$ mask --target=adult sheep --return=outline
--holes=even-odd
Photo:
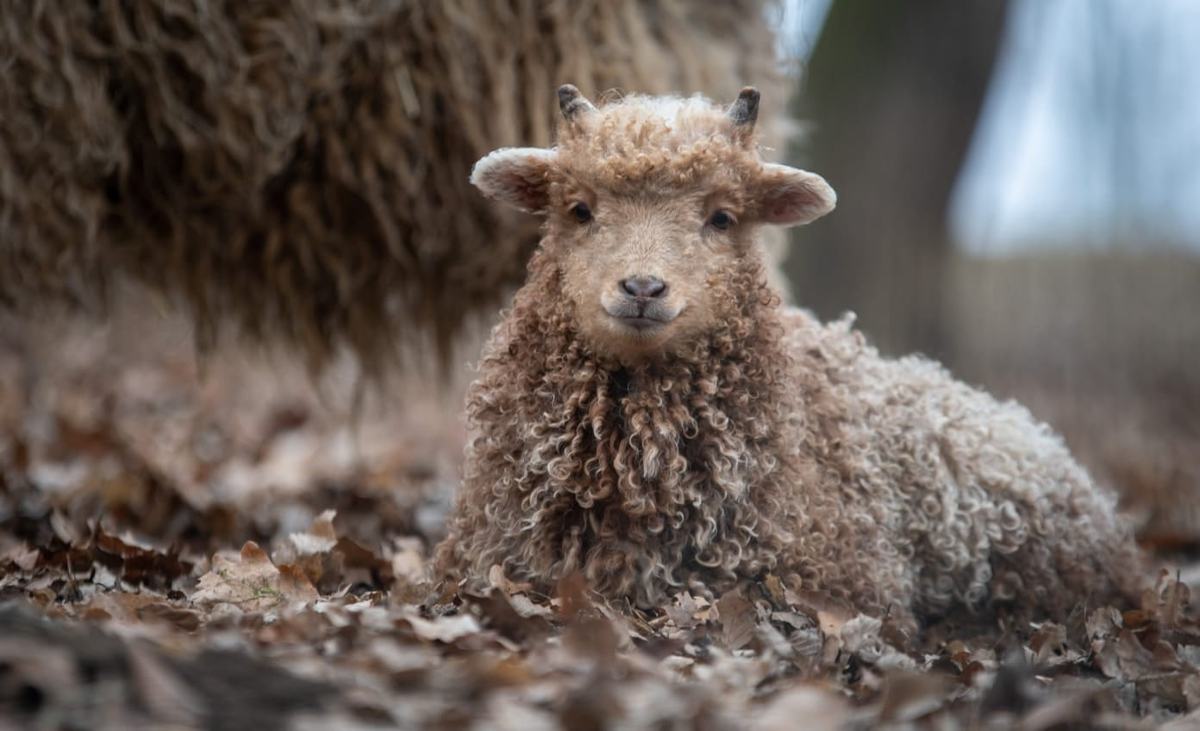
[[[1063,618],[1078,604],[1128,599],[1139,586],[1139,557],[1127,527],[1114,512],[1114,503],[1071,458],[1060,439],[1023,409],[957,382],[940,366],[919,356],[886,361],[845,320],[825,326],[800,309],[784,308],[766,282],[757,236],[761,225],[802,225],[833,210],[835,193],[819,175],[761,161],[756,144],[757,90],[746,88],[727,112],[705,100],[632,96],[596,109],[571,86],[563,86],[559,98],[564,118],[554,149],[501,149],[478,161],[471,179],[487,196],[546,217],[541,245],[528,267],[528,279],[492,336],[467,402],[471,428],[461,497],[437,556],[438,568],[450,577],[480,580],[496,564],[511,578],[548,590],[567,573],[581,572],[600,594],[658,606],[683,587],[717,593],[772,571],[794,588],[819,591],[864,611],[927,619],[963,610]]]
[[[0,18],[0,308],[41,318],[50,304],[70,304],[98,312],[126,280],[152,288],[194,319],[201,346],[232,325],[255,341],[281,341],[319,367],[348,346],[376,373],[394,371],[396,354],[434,340],[445,354],[453,344],[478,349],[459,329],[512,293],[537,242],[536,225],[487,205],[460,173],[481,155],[501,145],[551,142],[551,79],[566,73],[595,89],[623,82],[661,91],[681,86],[734,95],[733,79],[754,73],[781,92],[766,121],[782,122],[787,81],[780,73],[769,16],[774,0],[687,4],[669,0],[617,0],[587,6],[543,0],[524,2],[337,0],[270,2],[164,0],[6,3]]]

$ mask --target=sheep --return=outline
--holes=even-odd
[[[39,317],[50,304],[101,312],[127,280],[150,288],[196,320],[199,345],[210,346],[231,327],[253,341],[288,345],[318,369],[348,346],[373,372],[393,372],[410,361],[394,357],[434,341],[445,356],[456,346],[477,353],[475,322],[517,287],[538,232],[530,220],[489,208],[459,172],[486,151],[524,139],[549,144],[553,117],[540,113],[554,93],[544,79],[569,73],[601,88],[624,80],[664,91],[680,83],[718,93],[737,93],[730,80],[749,73],[766,75],[771,88],[786,89],[764,0],[695,5],[666,0],[622,0],[597,4],[586,13],[564,3],[408,2],[404,0],[247,3],[142,2],[10,3],[0,18],[0,308]],[[783,95],[766,115],[782,120]]]
[[[941,365],[919,356],[885,360],[852,326],[852,317],[824,325],[804,310],[784,306],[765,280],[759,228],[805,224],[834,209],[835,191],[817,174],[761,161],[754,131],[759,93],[748,86],[727,111],[702,98],[631,96],[596,107],[568,84],[559,90],[562,119],[554,148],[499,149],[477,162],[470,180],[488,197],[545,217],[541,244],[528,266],[527,279],[486,346],[467,400],[469,436],[461,493],[435,557],[436,571],[451,580],[478,585],[495,565],[510,579],[549,593],[563,576],[580,572],[599,595],[641,607],[658,607],[682,590],[714,595],[774,573],[795,591],[813,592],[859,611],[924,622],[955,616],[1065,618],[1076,605],[1131,600],[1140,585],[1140,556],[1113,501],[1071,457],[1060,438],[1023,408],[957,382]]]

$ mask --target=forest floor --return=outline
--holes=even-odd
[[[396,388],[391,397],[356,397],[350,379],[333,376],[315,393],[302,370],[284,359],[261,365],[241,354],[219,354],[198,367],[185,326],[155,314],[104,327],[71,320],[39,325],[0,323],[0,729],[653,728],[1025,728],[1200,728],[1200,617],[1191,599],[1194,562],[1163,554],[1140,607],[1081,606],[1066,624],[935,627],[915,638],[885,617],[854,616],[815,597],[794,595],[775,580],[710,600],[683,592],[655,612],[608,606],[571,578],[546,597],[493,572],[491,590],[472,594],[429,582],[426,562],[450,506],[462,440],[453,377],[444,389]],[[1184,536],[1172,548],[1195,548],[1194,536]]]

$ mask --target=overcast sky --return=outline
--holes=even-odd
[[[1049,245],[1096,248],[1115,246],[1181,246],[1200,253],[1200,0],[1013,0],[992,84],[952,204],[950,226],[962,248],[975,254],[998,255]],[[812,50],[830,0],[785,0],[783,51],[803,59]]]

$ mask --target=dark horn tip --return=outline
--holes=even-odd
[[[557,91],[560,105],[565,107],[571,101],[580,96],[581,94],[578,88],[572,84],[567,83],[560,86]]]
[[[743,88],[739,94],[738,98],[729,110],[729,116],[735,125],[740,126],[753,124],[757,118],[760,93],[755,87],[748,86]]]
[[[561,112],[565,118],[570,119],[581,111],[590,107],[590,103],[585,99],[577,87],[571,84],[563,84],[558,89],[558,95]]]

